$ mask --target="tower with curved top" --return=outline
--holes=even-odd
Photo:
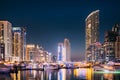
[[[64,53],[65,57],[65,60],[66,62],[70,62],[71,60],[71,48],[69,40],[66,38],[65,37],[64,42],[65,54]]]
[[[86,53],[85,58],[88,59],[88,58],[90,55],[90,54],[87,50],[88,47],[92,44],[96,42],[99,42],[99,30],[98,32],[99,28],[99,10],[94,10],[96,11],[91,12],[87,17],[85,20],[86,28],[86,38],[85,36],[86,40],[85,43],[86,41],[85,47],[86,45]]]

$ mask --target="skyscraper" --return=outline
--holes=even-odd
[[[64,50],[63,43],[59,43],[58,46],[58,61],[63,61],[63,56]]]
[[[1,55],[3,60],[7,61],[11,61],[12,53],[12,24],[10,22],[6,21],[0,21],[0,37],[1,51]]]
[[[64,39],[64,43],[59,43],[58,46],[58,61],[66,62],[70,62],[71,60],[71,48],[70,43],[68,39]]]
[[[120,42],[119,38],[120,40],[119,35],[119,30],[120,32],[119,27],[119,26],[120,25],[116,24],[112,27],[112,30],[106,31],[105,35],[104,46],[104,47],[106,58],[107,61],[112,60],[115,58],[119,58],[119,46]]]
[[[86,25],[86,57],[85,55],[86,59],[89,59],[87,58],[91,56],[88,54],[92,54],[87,51],[88,47],[94,43],[99,41],[99,30],[98,32],[99,28],[99,10],[95,10],[97,11],[94,11],[88,15],[85,21]]]
[[[21,61],[25,60],[25,56],[26,46],[26,31],[24,27],[13,27],[13,57],[14,55],[13,60],[16,59],[18,60],[16,61]]]
[[[71,62],[71,48],[70,43],[68,39],[64,39],[64,42],[65,54],[62,55],[66,55],[63,57],[65,57],[65,61],[69,62],[70,60]]]
[[[26,27],[21,27],[21,40],[22,52],[21,56],[23,61],[27,60],[26,59]]]

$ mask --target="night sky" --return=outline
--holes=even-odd
[[[103,43],[104,39],[104,32],[107,30],[111,30],[112,26],[116,23],[120,23],[120,1],[118,0],[0,0],[0,20],[7,20],[12,23],[13,26],[26,27],[27,27],[27,43],[39,44],[41,46],[46,50],[55,54],[56,56],[57,54],[57,47],[59,42],[63,42],[64,38],[68,38],[71,44],[72,52],[72,59],[75,60],[80,60],[81,57],[83,57],[85,50],[85,20],[88,15],[93,11],[98,10],[100,10],[100,24],[99,28],[100,34],[100,42]]]

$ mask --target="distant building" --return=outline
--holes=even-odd
[[[52,61],[55,62],[57,62],[57,56],[55,55],[52,56]]]
[[[53,57],[52,53],[49,52],[48,55],[48,62],[53,62],[52,56]]]
[[[26,45],[26,29],[23,27],[13,27],[13,61],[16,61],[15,59],[17,59],[17,61],[22,61],[26,60],[25,59]]]
[[[117,36],[116,40],[117,39],[115,43],[115,58],[116,58],[120,59],[120,36]]]
[[[115,24],[112,29],[112,31],[113,31],[118,35],[120,35],[120,28],[119,24]]]
[[[58,60],[59,61],[63,61],[63,57],[64,51],[63,43],[59,43],[58,46],[58,58],[57,56]]]
[[[66,62],[70,62],[71,60],[71,48],[70,43],[68,39],[64,39],[64,45],[63,43],[59,43],[58,46],[58,61]]]
[[[0,40],[1,48],[1,52],[2,60],[9,61],[11,61],[12,55],[12,24],[10,22],[6,21],[0,21]]]
[[[21,31],[22,35],[21,33],[21,38],[22,44],[21,42],[22,49],[22,53],[21,58],[22,56],[22,61],[25,61],[26,59],[26,27],[21,27]]]
[[[2,56],[1,47],[1,42],[0,44],[0,62],[2,60]]]
[[[39,62],[50,62],[49,59],[50,61],[49,57],[50,57],[47,51],[44,51],[43,48],[38,46],[39,45],[31,44],[27,44],[26,51],[26,61],[30,61]]]
[[[92,54],[87,51],[87,50],[89,46],[96,42],[99,42],[99,30],[98,32],[99,28],[99,10],[95,10],[97,11],[94,11],[88,15],[85,21],[86,27],[86,56],[85,54],[86,60],[88,60],[89,54]]]
[[[26,61],[34,61],[35,48],[35,45],[34,44],[30,44],[26,46]]]
[[[70,62],[71,60],[71,48],[70,43],[68,39],[64,39],[64,45],[65,53],[63,54],[65,58],[65,61]]]

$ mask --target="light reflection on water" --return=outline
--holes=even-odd
[[[93,69],[86,69],[82,68],[84,69],[65,69],[55,70],[39,71],[33,70],[23,71],[19,71],[17,75],[12,73],[13,74],[8,75],[4,74],[0,74],[0,80],[120,80],[120,74],[106,73],[94,73]]]

